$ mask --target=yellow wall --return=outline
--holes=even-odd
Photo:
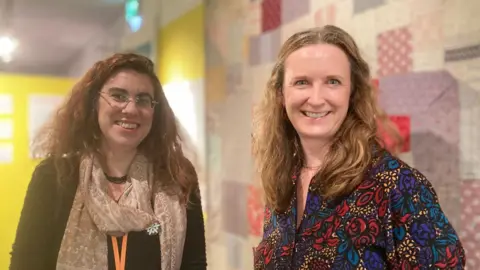
[[[0,216],[0,269],[8,269],[10,258],[11,247],[15,236],[16,229],[26,190],[33,170],[36,162],[29,158],[29,142],[28,129],[27,125],[28,121],[27,99],[29,94],[65,94],[73,87],[74,80],[63,78],[10,75],[0,73],[0,94],[12,94],[14,99],[14,108],[13,115],[0,115],[0,119],[13,119],[14,129],[13,140],[1,141],[0,143],[13,143],[14,147],[14,160],[12,164],[0,164],[0,203],[1,207]]]
[[[157,57],[158,72],[161,83],[166,84],[176,81],[192,80],[197,79],[204,78],[205,74],[204,27],[204,5],[202,3],[159,30],[158,38]]]
[[[157,73],[162,84],[165,85],[176,82],[192,81],[205,78],[205,36],[204,17],[205,7],[202,3],[183,14],[160,29],[157,36],[157,47],[156,55]],[[201,190],[204,178],[202,169],[197,166]],[[198,123],[204,126],[204,119]],[[203,208],[206,209],[205,201],[203,201]],[[206,211],[203,218],[207,219]],[[203,91],[203,84],[201,89],[194,89]],[[199,107],[203,108],[203,104]]]

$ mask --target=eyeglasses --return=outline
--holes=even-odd
[[[105,100],[110,106],[118,109],[122,109],[126,108],[129,103],[133,101],[138,108],[143,109],[152,109],[159,103],[154,100],[150,95],[146,94],[142,94],[138,95],[133,98],[126,93],[117,93],[113,92],[109,93],[104,92],[100,92],[100,96],[105,99]]]

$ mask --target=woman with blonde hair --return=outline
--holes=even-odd
[[[127,53],[114,55],[95,64],[74,87],[70,95],[37,139],[38,151],[48,156],[35,168],[25,199],[13,247],[10,270],[138,270],[149,270],[206,269],[205,238],[199,187],[194,167],[184,156],[176,119],[155,73],[154,65],[148,58],[134,54]]]
[[[254,269],[462,269],[465,264],[464,250],[454,229],[442,211],[432,185],[420,172],[410,167],[384,149],[377,138],[376,114],[377,110],[368,65],[362,58],[352,37],[340,28],[333,26],[326,26],[296,33],[287,40],[280,52],[255,119],[254,152],[265,194],[266,206],[263,239],[254,252]]]

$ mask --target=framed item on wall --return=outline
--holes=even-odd
[[[34,154],[32,148],[35,137],[41,128],[51,117],[54,112],[63,101],[65,95],[30,95],[28,98],[28,130],[30,146],[29,150],[30,158],[40,158],[43,156],[40,154]]]
[[[13,100],[13,96],[9,94],[0,94],[0,115],[12,115],[13,113],[14,107]]]

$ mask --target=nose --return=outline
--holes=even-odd
[[[134,115],[138,113],[138,109],[135,101],[130,99],[122,110],[122,113],[133,115],[132,114]]]
[[[316,84],[311,88],[310,95],[308,101],[311,105],[318,105],[316,106],[323,105],[325,102],[325,92],[322,85],[320,84]]]

